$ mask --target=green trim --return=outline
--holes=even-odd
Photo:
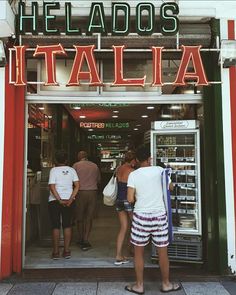
[[[203,200],[204,205],[203,210],[206,220],[205,237],[206,235],[206,258],[207,268],[212,271],[216,271],[220,273],[225,273],[227,270],[227,242],[226,219],[225,185],[224,164],[223,133],[222,110],[222,105],[221,86],[218,85],[205,87],[203,92],[204,96],[204,115],[205,119],[204,128],[204,165],[205,169],[204,173],[205,185]],[[220,68],[218,65],[218,54],[210,52],[203,54],[204,63],[207,74],[209,80],[217,81],[221,79],[220,74]],[[216,30],[218,23],[214,21],[212,28]]]

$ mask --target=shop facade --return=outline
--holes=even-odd
[[[128,4],[117,3],[111,6],[110,1],[101,3],[80,1],[70,4],[50,2],[46,5],[22,1],[23,5],[15,6],[17,24],[15,33],[17,37],[8,40],[8,62],[1,70],[1,91],[2,129],[0,152],[3,160],[0,175],[2,175],[1,214],[1,277],[5,277],[15,272],[20,273],[24,267],[26,228],[26,208],[28,137],[27,131],[29,111],[34,105],[49,104],[85,105],[90,104],[125,104],[136,105],[149,104],[162,106],[161,112],[163,116],[167,105],[199,105],[204,111],[199,111],[194,119],[202,120],[201,139],[201,173],[202,217],[202,251],[201,260],[206,268],[221,273],[236,272],[235,243],[235,160],[234,153],[236,141],[234,131],[236,89],[234,81],[236,73],[233,65],[223,65],[224,60],[219,60],[219,55],[222,51],[222,40],[236,40],[234,14],[236,7],[231,1],[204,1],[200,7],[198,1],[171,1],[166,8],[159,2],[150,1],[146,4],[133,1]],[[88,122],[94,125],[97,121],[86,122],[80,121],[80,127],[89,127]],[[77,26],[77,18],[81,18],[81,27]],[[121,12],[123,20],[115,18]],[[56,54],[64,59],[53,59]],[[46,124],[51,124],[48,116]],[[25,20],[31,15],[30,22]],[[170,23],[165,22],[169,17]],[[63,34],[58,35],[59,29]],[[107,19],[108,24],[102,22]],[[26,35],[27,30],[32,33]],[[87,80],[83,84],[80,80]]]

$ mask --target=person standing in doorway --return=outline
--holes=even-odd
[[[130,225],[130,220],[132,219],[133,205],[127,201],[127,183],[129,174],[133,171],[136,163],[135,154],[133,151],[128,151],[125,155],[124,164],[117,168],[116,174],[118,183],[118,191],[116,204],[116,208],[118,215],[120,226],[119,232],[117,237],[116,248],[116,259],[114,263],[116,265],[121,265],[129,262],[129,260],[122,254],[122,250],[125,238]]]
[[[95,213],[97,197],[98,185],[101,179],[100,170],[96,164],[88,160],[88,156],[86,151],[80,151],[78,154],[78,161],[72,166],[76,171],[80,181],[80,186],[78,194],[76,198],[76,216],[78,231],[79,238],[78,243],[82,250],[86,251],[92,247],[89,242],[89,238],[92,227],[93,218]]]
[[[59,259],[60,256],[59,251],[59,244],[60,234],[61,220],[62,218],[62,223],[64,238],[64,248],[63,257],[67,259],[71,257],[70,246],[72,231],[72,219],[73,215],[72,202],[74,201],[79,189],[79,180],[76,171],[72,168],[67,165],[67,155],[65,151],[61,150],[56,152],[55,156],[56,162],[56,166],[50,170],[49,181],[49,187],[50,191],[48,207],[49,209],[49,214],[52,226],[52,232],[53,246],[52,259]]]
[[[149,242],[150,237],[153,243],[157,248],[162,281],[161,286],[161,292],[167,292],[176,291],[181,289],[181,285],[177,283],[171,283],[169,279],[169,262],[167,248],[169,243],[168,238],[168,227],[167,214],[163,198],[162,177],[163,168],[158,166],[151,166],[150,150],[143,146],[136,151],[136,157],[140,164],[140,168],[130,173],[128,180],[128,202],[135,203],[131,231],[131,242],[134,246],[134,256],[136,279],[136,283],[132,285],[127,285],[125,288],[126,291],[137,294],[144,294],[144,284],[143,280],[144,264],[144,248]]]

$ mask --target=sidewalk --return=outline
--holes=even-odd
[[[127,284],[127,282],[24,282],[10,283],[4,282],[0,284],[0,295],[70,295],[129,295],[130,293],[124,290],[124,288]],[[236,295],[236,282],[232,280],[225,280],[223,281],[213,281],[205,282],[207,281],[191,282],[182,282],[183,289],[179,291],[169,293],[167,294],[184,295]],[[145,294],[152,295],[164,294],[159,291],[160,286],[160,282],[145,282]]]

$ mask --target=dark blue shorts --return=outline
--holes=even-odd
[[[123,211],[132,212],[133,210],[133,204],[130,203],[126,200],[117,200],[116,203],[116,210],[119,211]]]
[[[51,201],[48,203],[49,215],[51,222],[52,229],[60,229],[61,225],[61,218],[62,220],[62,225],[63,229],[65,228],[69,228],[72,226],[73,212],[73,205],[72,205],[69,207],[65,207],[62,205],[57,201]]]

